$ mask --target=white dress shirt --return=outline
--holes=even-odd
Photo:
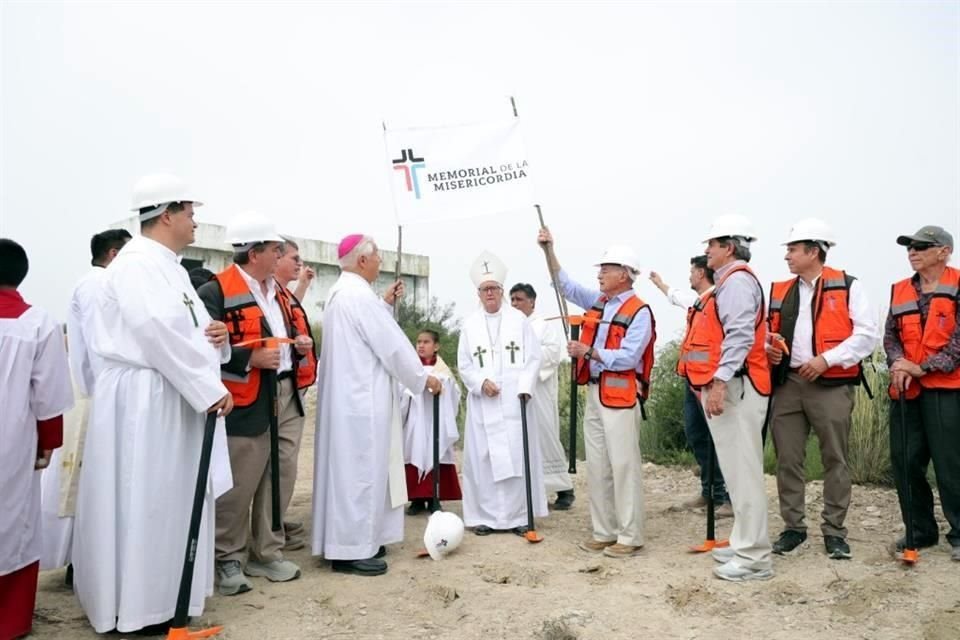
[[[829,366],[851,367],[872,354],[881,337],[879,321],[859,281],[854,279],[849,288],[849,311],[853,326],[853,332],[845,341],[821,354]],[[817,276],[810,284],[799,278],[799,311],[791,347],[790,368],[798,368],[815,357],[813,350],[813,334],[812,301],[817,282],[821,276]]]
[[[282,338],[289,337],[282,309],[276,295],[276,287],[280,286],[271,276],[267,281],[267,294],[264,295],[261,283],[256,280],[238,265],[234,265],[246,282],[256,302],[263,312],[273,336]],[[293,365],[291,351],[288,345],[280,345],[280,365],[277,372],[281,373],[292,370]]]

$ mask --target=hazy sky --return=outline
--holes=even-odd
[[[960,226],[960,2],[688,3],[564,2],[384,3],[4,2],[0,4],[2,27],[2,164],[0,168],[0,234],[25,244],[32,263],[24,296],[63,319],[69,291],[88,265],[88,237],[128,214],[131,185],[142,174],[165,169],[191,179],[208,204],[197,211],[202,221],[220,223],[251,207],[273,218],[288,233],[331,240],[362,230],[392,249],[396,235],[381,124],[446,124],[509,113],[509,95],[517,99],[539,199],[563,263],[580,280],[594,279],[593,263],[607,244],[627,242],[670,282],[685,283],[689,256],[701,251],[705,231],[714,216],[735,211],[753,218],[759,235],[753,264],[764,282],[786,276],[781,243],[794,220],[813,215],[833,223],[840,241],[829,262],[860,277],[878,306],[886,306],[890,283],[910,273],[905,252],[893,239],[928,223],[944,225],[956,235]],[[498,254],[510,265],[509,281],[532,281],[548,311],[555,309],[532,212],[405,227],[404,249],[432,256],[431,293],[464,314],[476,306],[468,265],[483,248]],[[637,289],[653,304],[662,337],[679,332],[683,316],[646,280]]]

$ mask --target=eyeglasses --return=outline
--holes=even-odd
[[[923,252],[933,248],[941,246],[934,243],[922,242],[916,242],[908,244],[907,251]]]
[[[478,288],[478,292],[484,294],[493,293],[497,293],[498,291],[502,291],[502,287],[498,286],[488,286],[486,287]]]

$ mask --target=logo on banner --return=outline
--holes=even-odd
[[[425,159],[416,157],[412,148],[402,150],[400,159],[392,159],[393,170],[402,172],[405,179],[406,189],[409,193],[412,191],[417,199],[421,198],[418,170],[425,168]]]

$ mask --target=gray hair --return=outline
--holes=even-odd
[[[346,255],[339,259],[340,269],[354,269],[358,266],[359,258],[363,256],[371,256],[374,252],[374,239],[370,236],[364,235],[360,242]]]
[[[751,258],[750,242],[747,238],[739,236],[727,236],[729,237],[717,238],[718,243],[725,247],[733,244],[733,258],[749,262]]]

